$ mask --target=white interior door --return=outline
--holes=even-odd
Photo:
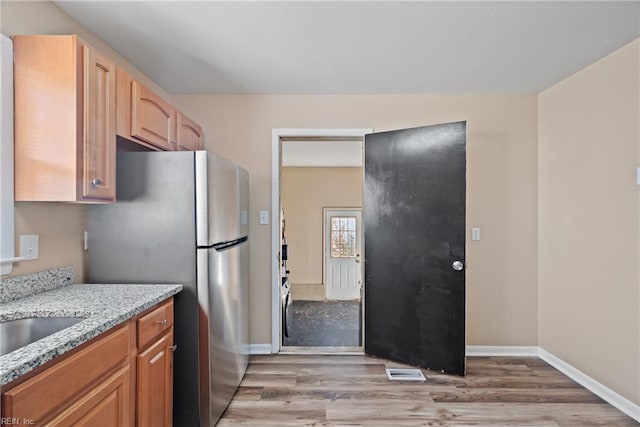
[[[361,293],[361,245],[362,241],[361,210],[327,210],[324,215],[325,243],[324,253],[325,265],[325,291],[327,300],[353,300],[360,299]]]

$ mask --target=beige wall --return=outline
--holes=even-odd
[[[639,42],[636,41],[539,94],[539,346],[560,358],[634,402],[640,405],[640,317],[639,230],[640,212],[635,173],[640,154],[639,109]]]
[[[82,282],[85,277],[85,263],[83,245],[83,233],[86,228],[86,208],[80,205],[53,203],[34,203],[23,202],[16,203],[15,218],[16,251],[18,247],[18,235],[23,234],[40,234],[39,260],[15,264],[11,275],[25,274],[60,266],[70,265],[76,267],[76,282]],[[27,34],[77,34],[82,38],[146,84],[167,98],[169,96],[104,42],[78,23],[50,1],[11,1],[1,0],[0,5],[0,30],[4,35]]]
[[[468,172],[467,227],[477,226],[482,228],[482,241],[467,241],[468,345],[537,345],[537,97],[533,95],[480,95],[458,96],[402,95],[287,95],[220,96],[174,96],[173,101],[191,117],[204,126],[206,148],[245,166],[251,172],[251,303],[251,343],[271,343],[271,226],[258,225],[258,210],[271,209],[271,134],[273,128],[373,128],[380,131],[462,120],[468,122]]]
[[[286,220],[286,235],[289,248],[289,259],[286,266],[291,272],[289,277],[292,284],[323,284],[323,207],[362,207],[363,181],[363,172],[361,167],[283,167],[281,174],[281,198]]]

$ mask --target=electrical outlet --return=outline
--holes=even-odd
[[[39,235],[20,235],[20,257],[25,257],[24,261],[38,259],[39,255]]]
[[[265,210],[261,210],[259,213],[259,222],[262,226],[263,225],[269,224],[269,211]]]
[[[472,240],[475,241],[479,241],[480,239],[480,228],[476,227],[472,228]]]

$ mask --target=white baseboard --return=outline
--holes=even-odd
[[[466,356],[499,356],[526,357],[537,356],[570,378],[635,420],[640,422],[640,405],[637,405],[564,361],[556,356],[537,346],[466,346]]]
[[[251,355],[272,354],[272,348],[271,344],[249,344],[249,354]]]
[[[523,357],[538,357],[538,347],[534,346],[466,346],[466,356],[500,356]]]
[[[578,383],[604,400],[635,420],[640,422],[640,405],[635,404],[604,385],[572,366],[556,356],[539,347],[538,354],[540,358],[570,378]]]

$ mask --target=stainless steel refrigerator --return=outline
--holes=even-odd
[[[175,318],[174,331],[177,348],[174,355],[174,426],[210,426],[216,423],[231,399],[246,370],[248,354],[248,173],[237,165],[204,151],[190,152],[155,152],[117,153],[117,200],[116,204],[90,206],[88,218],[88,275],[91,283],[182,283],[185,289],[175,297]]]

